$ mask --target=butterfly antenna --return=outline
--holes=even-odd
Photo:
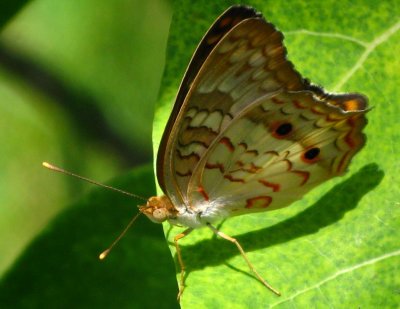
[[[121,233],[113,242],[110,246],[99,255],[99,259],[102,260],[104,260],[108,255],[112,249],[121,239],[126,233],[139,216],[140,216],[141,212],[138,212],[131,220],[125,228]]]
[[[46,162],[43,162],[42,165],[47,168],[53,171],[68,175],[101,187],[127,195],[131,197],[141,199],[146,201],[148,200],[142,197],[123,190],[106,185],[90,179],[76,174],[63,169]],[[138,212],[131,220],[125,228],[121,233],[114,241],[110,246],[99,255],[99,259],[101,260],[105,259],[110,252],[113,247],[119,242],[139,216],[140,216],[141,212]]]
[[[109,186],[95,181],[85,177],[70,172],[58,167],[46,162],[41,163],[44,167],[54,171],[74,177],[85,181],[98,186],[103,187],[110,190],[118,192],[131,197],[140,199],[146,201],[147,201],[147,199],[138,195],[127,192],[120,189]]]

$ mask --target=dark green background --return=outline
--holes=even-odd
[[[174,276],[174,265],[162,232],[162,228],[141,217],[127,236],[105,261],[98,261],[98,254],[110,244],[137,211],[136,205],[142,202],[100,189],[43,169],[40,162],[48,161],[100,181],[120,175],[113,184],[146,197],[155,194],[155,186],[151,164],[152,160],[151,132],[154,109],[165,60],[165,51],[171,14],[170,4],[165,1],[68,1],[39,0],[30,2],[2,1],[0,5],[2,31],[0,35],[0,139],[1,143],[0,176],[1,205],[0,210],[0,271],[2,278],[0,285],[0,308],[63,308],[80,307],[135,308],[152,307],[161,297],[160,307],[178,307],[176,300],[177,286]],[[133,173],[128,171],[139,165],[146,165]]]

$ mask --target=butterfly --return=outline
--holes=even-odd
[[[353,157],[364,145],[365,139],[362,129],[366,125],[367,97],[356,93],[333,94],[303,78],[286,57],[286,49],[283,43],[283,35],[256,10],[248,6],[238,5],[229,8],[214,22],[199,44],[190,62],[180,86],[173,109],[163,134],[157,157],[157,178],[164,195],[149,198],[146,205],[139,207],[140,211],[153,221],[159,223],[167,221],[174,225],[185,226],[186,230],[175,236],[174,241],[181,270],[179,298],[184,288],[184,265],[178,241],[197,228],[208,227],[217,235],[235,244],[255,276],[269,289],[280,295],[254,268],[238,241],[218,230],[213,224],[229,217],[273,210],[288,206],[316,186],[327,180],[344,173]]]

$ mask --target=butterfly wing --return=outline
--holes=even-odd
[[[176,207],[188,203],[188,186],[194,170],[213,142],[230,124],[241,111],[260,97],[271,96],[283,91],[299,91],[305,88],[306,84],[298,72],[294,70],[293,66],[286,58],[286,50],[282,43],[283,35],[272,25],[255,13],[251,17],[232,19],[229,10],[219,18],[211,29],[220,27],[228,20],[232,26],[226,31],[220,31],[217,41],[208,33],[200,44],[200,50],[208,39],[215,44],[207,48],[207,52],[197,52],[192,61],[193,65],[198,71],[196,75],[189,69],[181,86],[175,107],[163,136],[158,159],[158,179],[165,193],[169,196]],[[245,10],[245,7],[238,7]]]
[[[211,216],[216,216],[206,209],[213,204],[213,212],[218,212],[219,207],[224,212],[224,216],[231,216],[245,213],[271,210],[288,206],[318,184],[337,175],[341,175],[346,169],[351,159],[363,145],[365,140],[362,129],[366,123],[365,118],[367,99],[359,94],[333,95],[324,94],[321,89],[314,91],[282,92],[272,96],[261,97],[246,108],[231,121],[224,131],[219,134],[194,170],[188,189],[189,205]]]
[[[199,70],[210,53],[224,35],[240,22],[246,19],[261,16],[253,8],[244,6],[232,6],[219,16],[207,32],[202,39],[193,55],[180,86],[173,109],[170,116],[163,134],[161,141],[157,158],[157,175],[159,183],[163,190],[166,191],[164,165],[167,164],[167,160],[165,151],[167,146],[171,131],[174,125],[178,125],[176,120],[186,96],[193,81],[197,75]]]

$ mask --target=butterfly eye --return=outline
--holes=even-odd
[[[318,156],[320,153],[320,149],[316,147],[315,147],[307,150],[302,156],[302,160],[307,163],[313,163],[318,160]]]
[[[292,132],[293,128],[292,124],[290,123],[283,123],[279,125],[278,125],[274,131],[273,131],[274,136],[278,138],[281,138],[285,137]]]

